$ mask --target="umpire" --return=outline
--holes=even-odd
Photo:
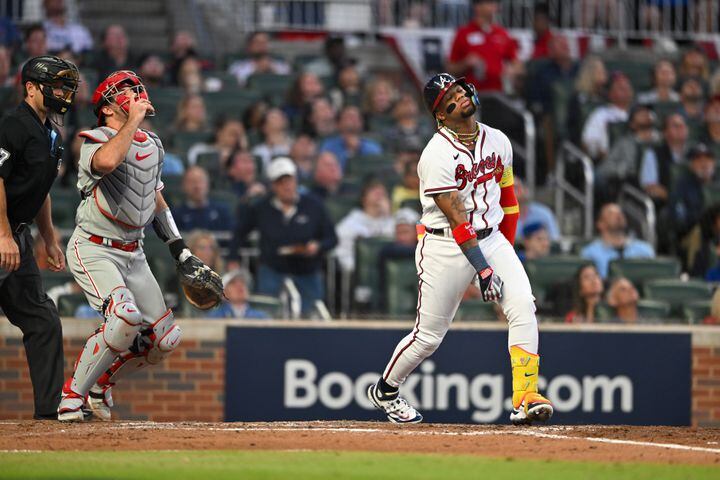
[[[24,101],[0,121],[0,306],[12,324],[21,329],[34,391],[34,418],[39,419],[56,419],[63,378],[63,358],[62,329],[56,307],[43,290],[40,275],[33,253],[32,239],[29,227],[34,220],[45,242],[48,260],[53,271],[65,270],[65,260],[53,227],[49,191],[57,175],[62,156],[62,138],[49,119],[57,123],[72,104],[79,82],[78,68],[71,63],[53,56],[41,56],[30,59],[22,68],[21,79],[23,83]]]

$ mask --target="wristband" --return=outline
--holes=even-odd
[[[470,239],[477,238],[476,232],[472,226],[469,222],[466,222],[460,225],[459,225],[452,230],[453,236],[457,244],[461,245]]]
[[[174,259],[178,260],[181,254],[184,250],[188,248],[184,242],[182,238],[180,238],[169,243],[168,247]]]

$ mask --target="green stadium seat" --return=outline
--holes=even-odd
[[[455,316],[454,321],[499,321],[500,319],[495,308],[497,304],[485,302],[479,299],[470,300],[462,301]]]
[[[252,89],[257,91],[264,99],[278,106],[285,100],[286,93],[290,90],[295,79],[295,77],[291,75],[263,74],[254,74],[248,78],[247,86]]]
[[[553,83],[552,87],[553,109],[553,117],[556,139],[563,139],[567,137],[567,119],[570,101],[575,89],[570,81],[558,81]]]
[[[711,287],[707,282],[697,280],[683,281],[679,279],[659,279],[646,282],[644,288],[645,297],[650,299],[667,301],[671,306],[671,314],[680,318],[682,315],[682,309],[684,305],[696,300],[702,300],[709,301],[711,297]]]
[[[78,293],[76,294],[71,294],[61,295],[58,299],[58,303],[57,307],[59,315],[65,317],[73,317],[78,307],[87,304],[87,297],[82,293]]]
[[[59,186],[52,189],[50,193],[53,219],[55,226],[62,229],[66,228],[72,230],[75,226],[75,217],[77,209],[81,202],[81,198],[79,192],[74,188],[60,188]]]
[[[389,155],[361,155],[349,159],[346,165],[346,174],[351,175],[357,178],[363,178],[369,175],[374,175],[381,176],[384,171],[388,171],[392,169],[394,161],[393,157]]]
[[[652,88],[652,74],[654,65],[652,61],[643,62],[636,59],[620,59],[618,60],[606,60],[606,66],[609,71],[621,71],[628,77],[633,86],[636,93],[645,91]]]
[[[240,119],[247,108],[254,103],[261,99],[261,92],[248,89],[236,89],[232,90],[225,90],[217,92],[212,92],[203,94],[207,112],[209,119],[216,119],[220,116],[225,116]],[[284,95],[279,97],[284,99]]]
[[[203,132],[179,132],[172,136],[171,148],[167,149],[180,155],[184,158],[187,154],[188,150],[194,145],[198,143],[203,143],[211,141],[212,133],[207,131]]]
[[[388,312],[389,316],[409,316],[413,315],[417,307],[418,285],[417,273],[415,263],[412,259],[403,260],[397,259],[386,262],[386,293]]]
[[[148,89],[148,95],[155,108],[156,115],[150,121],[157,127],[164,125],[172,125],[176,116],[178,104],[184,95],[183,91],[179,88],[172,87],[163,87],[165,88]]]
[[[390,244],[392,239],[380,238],[357,238],[355,245],[355,282],[356,288],[369,291],[369,297],[366,303],[373,308],[378,306],[379,267],[378,262],[378,256],[381,249],[386,245]]]
[[[525,267],[533,289],[533,293],[538,302],[543,302],[549,289],[559,284],[570,281],[581,266],[591,263],[586,259],[575,256],[553,256],[527,261]]]
[[[359,203],[358,199],[352,198],[345,198],[339,197],[337,198],[328,198],[325,203],[327,209],[334,223],[338,223],[343,218],[354,208],[359,207]]]
[[[650,259],[629,259],[615,260],[611,261],[609,268],[610,277],[625,277],[637,286],[642,286],[646,281],[655,279],[676,277],[680,274],[681,268],[680,263],[676,258],[664,257],[658,257]]]
[[[715,184],[711,184],[703,187],[703,194],[705,201],[705,205],[711,205],[720,202],[720,185]]]
[[[658,102],[653,105],[653,108],[658,118],[659,122],[658,127],[661,128],[665,118],[671,114],[678,112],[681,106],[680,102]]]
[[[683,306],[682,309],[683,319],[690,324],[701,324],[705,318],[709,316],[711,312],[711,302],[707,300],[701,300],[697,301],[689,302]]]
[[[227,205],[231,212],[235,211],[240,200],[236,193],[232,191],[217,189],[212,189],[209,194],[209,199],[214,201],[220,203]]]
[[[254,309],[263,311],[268,314],[271,319],[281,319],[283,316],[282,305],[278,298],[265,295],[251,295],[248,299],[249,306]]]
[[[667,302],[660,300],[640,299],[638,303],[638,313],[641,319],[646,320],[666,320],[670,318],[671,310],[671,305]]]

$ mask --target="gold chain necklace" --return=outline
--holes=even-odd
[[[479,126],[476,122],[476,130],[472,133],[457,133],[446,126],[445,127],[456,140],[461,143],[465,145],[470,145],[476,142],[480,131]]]

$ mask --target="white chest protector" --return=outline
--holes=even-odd
[[[83,194],[87,196],[92,195],[97,209],[107,218],[128,229],[141,229],[153,219],[156,203],[156,193],[164,156],[164,150],[158,137],[152,132],[138,130],[122,163],[112,172],[102,177],[91,191]],[[100,127],[80,134],[87,139],[99,143],[105,143],[118,133],[108,127]]]

